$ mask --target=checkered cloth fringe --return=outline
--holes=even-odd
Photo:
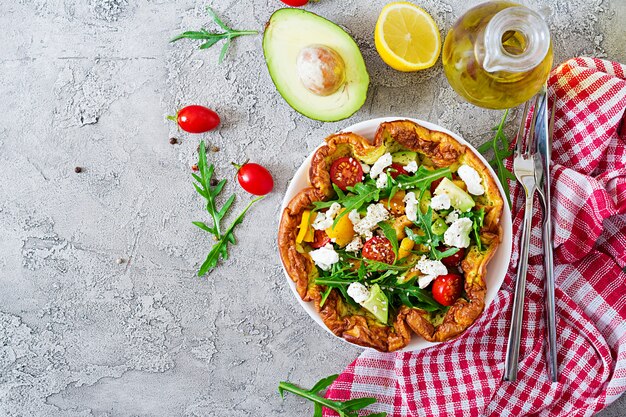
[[[568,61],[553,70],[548,82],[550,103],[555,102],[555,127],[553,152],[552,183],[558,339],[559,383],[552,384],[548,381],[544,349],[543,286],[540,215],[534,218],[530,249],[529,270],[518,382],[510,383],[501,381],[511,312],[520,228],[523,218],[522,189],[512,183],[514,245],[510,268],[498,295],[473,326],[457,339],[419,352],[384,354],[368,350],[346,368],[327,393],[327,397],[342,400],[374,395],[379,401],[367,409],[371,412],[385,411],[390,416],[590,416],[615,400],[626,390],[626,155],[626,122],[622,122],[626,103],[626,66],[600,59],[577,58]],[[325,409],[324,416],[334,416],[333,412]]]

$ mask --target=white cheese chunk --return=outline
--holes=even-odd
[[[389,167],[392,163],[392,157],[390,153],[386,153],[380,157],[373,165],[370,170],[370,177],[374,179],[378,177],[384,170],[385,168]]]
[[[362,284],[358,282],[354,282],[349,285],[347,292],[348,294],[356,303],[361,304],[369,298],[370,294],[369,290]]]
[[[367,212],[366,216],[359,221],[354,227],[354,231],[367,239],[371,238],[373,236],[372,231],[376,228],[378,223],[385,220],[389,219],[389,213],[381,202],[376,204],[372,204],[367,208]]]
[[[362,168],[363,173],[366,174],[370,172],[370,166],[364,163],[360,163]]]
[[[348,215],[349,220],[352,222],[353,226],[355,226],[361,221],[361,217],[357,210],[352,210]]]
[[[331,218],[329,219],[324,213],[318,212],[316,217],[313,223],[312,222],[312,227],[316,230],[324,230],[332,226],[333,224],[333,219]]]
[[[445,222],[448,224],[454,223],[455,221],[459,219],[460,210],[455,209],[447,215],[445,219]]]
[[[404,170],[409,173],[413,173],[417,172],[418,168],[417,162],[415,161],[410,161],[405,167],[404,165]]]
[[[362,240],[359,236],[355,236],[351,242],[346,245],[345,250],[349,252],[358,252],[363,246]]]
[[[405,213],[409,221],[415,222],[417,218],[418,202],[414,192],[408,192],[403,199],[403,201],[405,204]]]
[[[433,210],[445,210],[449,209],[451,205],[451,201],[449,195],[447,194],[441,194],[434,196],[431,200],[430,205]]]
[[[335,202],[331,204],[331,205],[328,209],[325,214],[327,218],[334,220],[334,219],[341,209],[341,205],[339,203]]]
[[[388,181],[388,176],[385,174],[381,175],[379,175],[376,181],[376,187],[380,189],[383,189],[387,187]]]
[[[341,209],[341,205],[335,202],[331,204],[331,205],[325,213],[318,212],[312,226],[316,230],[324,230],[328,228],[332,227],[335,218],[338,213]]]
[[[332,244],[329,243],[324,246],[318,249],[309,252],[309,254],[313,260],[316,265],[323,270],[326,271],[330,270],[333,264],[337,263],[339,260],[339,255],[334,249]]]
[[[439,260],[431,260],[424,256],[417,262],[416,269],[420,271],[424,275],[418,279],[418,286],[422,289],[426,288],[430,283],[440,275],[444,275],[448,273],[446,266]]]
[[[418,285],[420,289],[425,289],[431,282],[437,278],[436,276],[430,275],[423,275],[418,278]]]
[[[460,248],[467,248],[470,243],[470,239],[469,234],[473,227],[473,223],[471,219],[467,218],[461,218],[454,221],[444,233],[444,243],[448,246]]]
[[[473,195],[483,195],[485,191],[481,184],[482,180],[478,172],[473,168],[464,164],[459,167],[457,173],[465,184],[469,193]]]

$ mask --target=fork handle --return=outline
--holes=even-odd
[[[503,379],[505,381],[517,381],[519,354],[521,333],[524,309],[524,302],[526,286],[526,281],[528,265],[528,254],[532,222],[534,189],[533,192],[526,192],[525,211],[524,220],[520,244],[520,254],[517,272],[512,315],[506,354]]]
[[[558,377],[557,349],[556,340],[556,324],[555,301],[555,284],[554,273],[553,252],[552,225],[549,214],[544,212],[543,233],[544,267],[545,271],[545,302],[547,330],[547,344],[546,355],[550,378],[552,382],[558,382]]]

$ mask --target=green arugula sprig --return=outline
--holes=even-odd
[[[444,237],[442,234],[437,234],[432,231],[432,221],[433,209],[429,206],[425,214],[421,209],[417,209],[417,218],[415,222],[416,224],[424,233],[423,235],[416,234],[408,227],[404,228],[408,237],[416,243],[426,245],[429,249],[431,257],[436,260],[440,260],[456,253],[460,249],[456,248],[450,248],[444,251],[440,251],[437,249]],[[422,196],[421,194],[419,199],[421,202]]]
[[[228,260],[228,248],[229,244],[236,244],[236,240],[234,236],[234,228],[243,221],[243,217],[252,205],[264,197],[258,197],[250,201],[246,208],[238,215],[230,226],[222,234],[221,225],[221,221],[232,206],[235,198],[234,194],[229,197],[224,204],[221,209],[217,209],[216,199],[223,190],[226,180],[224,179],[220,181],[214,186],[210,185],[214,172],[214,165],[207,165],[205,141],[201,141],[199,148],[198,173],[191,176],[198,182],[193,184],[197,192],[207,200],[206,209],[213,221],[213,225],[210,226],[203,222],[191,222],[196,226],[205,231],[212,234],[217,241],[211,249],[206,259],[198,271],[198,276],[202,276],[217,266],[219,259]]]
[[[494,127],[495,134],[493,138],[477,148],[480,153],[484,154],[490,150],[493,150],[493,157],[489,162],[496,171],[499,180],[505,192],[509,207],[512,207],[508,179],[514,180],[516,176],[504,166],[504,160],[513,154],[509,147],[509,142],[504,132],[504,127],[509,111],[507,108],[498,126]]]
[[[314,412],[313,417],[322,417],[322,412],[324,407],[334,411],[338,413],[340,417],[359,417],[358,411],[377,402],[376,398],[367,397],[354,399],[346,401],[336,401],[325,398],[319,392],[327,388],[337,379],[339,375],[332,375],[318,381],[310,390],[306,390],[286,381],[279,382],[278,390],[283,399],[285,391],[293,393],[314,403]],[[361,415],[364,417],[386,417],[388,413],[382,412],[373,414]]]
[[[445,177],[452,180],[450,167],[441,168],[436,170],[429,170],[422,164],[417,171],[412,175],[399,175],[396,179],[399,187],[405,189],[410,189],[415,188],[423,190],[429,187],[432,182],[441,178]]]
[[[351,187],[347,187],[348,193],[341,192],[338,188],[336,190],[337,194],[337,199],[330,201],[318,201],[313,203],[315,210],[318,210],[329,207],[335,202],[337,202],[345,208],[335,219],[333,225],[336,225],[340,218],[354,210],[359,210],[366,204],[372,201],[379,201],[381,190],[376,187],[374,181],[370,180],[369,181],[358,183]]]
[[[201,40],[205,42],[199,46],[199,49],[207,49],[224,39],[226,41],[222,47],[219,57],[219,63],[222,63],[230,46],[232,39],[241,36],[258,34],[258,31],[250,30],[234,30],[225,25],[213,10],[209,7],[207,7],[207,12],[214,22],[225,32],[221,33],[216,33],[210,32],[205,29],[201,29],[198,31],[187,31],[182,33],[171,40],[170,42],[175,42],[181,39]]]

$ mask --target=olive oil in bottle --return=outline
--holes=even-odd
[[[454,25],[447,34],[444,44],[442,58],[445,73],[449,82],[455,91],[471,103],[484,108],[497,109],[511,108],[523,103],[536,94],[547,79],[553,62],[553,55],[549,31],[546,23],[537,13],[523,6],[505,1],[491,1],[477,6],[466,12]]]

